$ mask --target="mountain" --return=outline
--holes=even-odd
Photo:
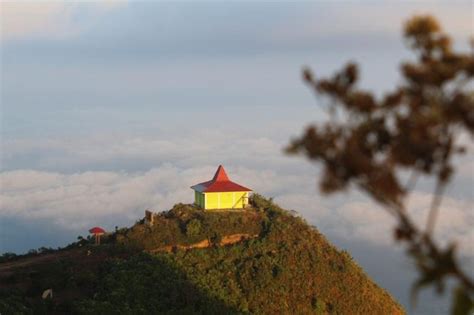
[[[242,314],[405,314],[404,310],[389,294],[370,279],[346,251],[339,251],[320,233],[301,218],[255,193],[250,199],[250,208],[244,211],[202,211],[191,205],[177,204],[171,210],[155,214],[149,213],[132,227],[120,229],[103,237],[101,245],[93,245],[91,239],[82,239],[60,250],[43,250],[38,254],[33,253],[24,256],[4,255],[0,268],[0,314]],[[46,289],[52,289],[53,298],[40,298]]]

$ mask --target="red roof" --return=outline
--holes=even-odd
[[[89,232],[89,233],[94,234],[104,234],[105,232],[105,230],[99,227],[94,227],[90,229]]]
[[[224,192],[245,191],[252,191],[250,189],[231,181],[228,176],[223,166],[220,164],[212,180],[195,185],[190,188],[200,192]]]

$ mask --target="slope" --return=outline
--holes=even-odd
[[[279,207],[270,200],[255,194],[251,200],[252,208],[245,211],[225,212],[205,212],[188,205],[179,204],[169,211],[158,214],[153,218],[153,224],[143,219],[129,229],[121,229],[110,235],[102,247],[79,242],[57,253],[60,257],[55,261],[48,260],[40,264],[21,265],[16,269],[10,265],[8,272],[3,272],[0,263],[0,313],[10,311],[60,313],[147,314],[154,313],[183,314],[404,314],[403,309],[388,293],[374,283],[353,260],[347,252],[338,250],[321,234],[302,219]],[[41,291],[51,287],[57,293],[52,300],[40,300]]]

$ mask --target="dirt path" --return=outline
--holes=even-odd
[[[5,276],[15,269],[29,267],[27,266],[47,263],[67,257],[85,255],[82,249],[77,248],[77,249],[66,250],[52,253],[37,255],[25,258],[21,258],[10,262],[0,263],[0,276]],[[163,252],[170,252],[174,249],[184,249],[186,250],[200,248],[206,248],[212,245],[209,240],[205,239],[205,240],[193,244],[185,245],[178,244],[176,245],[169,245],[146,251],[150,253]],[[245,234],[234,234],[223,236],[219,244],[222,246],[234,244],[245,240],[258,237],[258,234],[253,235],[243,233]]]
[[[205,239],[205,240],[193,244],[185,245],[181,245],[179,244],[175,245],[171,245],[165,246],[150,250],[145,251],[149,253],[166,252],[170,252],[174,249],[184,249],[186,250],[198,248],[206,248],[212,245],[209,240]],[[245,240],[258,237],[258,234],[253,235],[249,234],[233,234],[231,235],[223,236],[219,244],[222,246],[234,244]]]

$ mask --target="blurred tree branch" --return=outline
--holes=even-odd
[[[357,88],[358,66],[351,62],[329,79],[317,79],[309,68],[302,71],[304,80],[316,93],[329,99],[330,120],[326,124],[309,126],[301,137],[293,140],[286,150],[289,154],[303,153],[307,158],[323,163],[323,173],[320,183],[320,191],[327,194],[346,190],[350,185],[354,185],[370,196],[396,218],[397,224],[393,237],[406,245],[407,254],[413,258],[420,275],[413,287],[413,297],[422,286],[433,285],[442,293],[448,276],[457,281],[452,310],[453,314],[468,314],[474,307],[474,282],[460,267],[455,254],[455,242],[443,247],[434,240],[433,234],[436,220],[441,204],[443,191],[454,174],[453,157],[464,153],[466,149],[455,142],[455,137],[463,132],[474,136],[474,93],[472,89],[474,74],[474,53],[460,53],[453,50],[450,37],[443,33],[435,18],[429,16],[415,16],[407,22],[404,29],[404,37],[408,45],[416,54],[417,62],[405,62],[400,66],[405,82],[378,100],[372,92]],[[436,183],[432,203],[424,230],[414,223],[406,206],[407,194],[413,190],[419,174],[433,177]],[[406,187],[401,184],[400,171],[411,171],[411,176]],[[338,121],[334,117],[338,112],[344,115],[338,115]]]

